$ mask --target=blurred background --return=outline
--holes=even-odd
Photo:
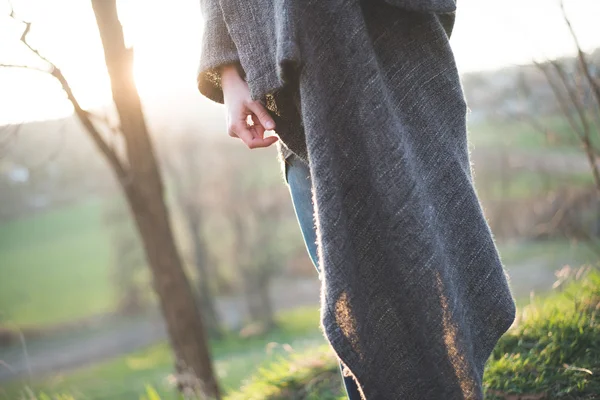
[[[0,399],[34,398],[45,393],[66,393],[76,399],[174,398],[180,380],[173,367],[173,352],[166,339],[176,337],[208,347],[222,393],[235,393],[258,369],[283,356],[325,343],[318,326],[319,282],[302,240],[274,149],[250,151],[226,135],[224,109],[199,95],[195,83],[201,36],[201,14],[197,0],[122,0],[117,2],[124,42],[98,35],[116,29],[109,9],[111,2],[59,0],[0,0],[0,155]],[[600,230],[599,178],[596,162],[600,144],[600,3],[596,0],[565,0],[564,15],[559,2],[544,0],[504,0],[501,8],[490,0],[461,0],[452,42],[469,106],[469,132],[476,187],[520,305],[552,290],[562,271],[597,265],[600,248],[596,243]],[[132,101],[113,100],[107,68],[118,77],[133,69]],[[196,310],[202,317],[206,334],[186,334],[185,319]],[[147,122],[141,132],[118,121],[125,115]],[[185,310],[164,321],[159,307],[166,311]],[[136,104],[137,90],[142,109],[126,110],[127,104]],[[169,276],[182,277],[188,277],[168,287]],[[170,256],[161,261],[152,251]],[[182,307],[168,303],[176,297]],[[65,80],[72,94],[65,95]]]

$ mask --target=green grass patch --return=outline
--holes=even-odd
[[[534,399],[597,399],[600,392],[600,273],[594,272],[574,282],[562,284],[567,287],[520,309],[520,323],[501,338],[487,364],[484,385],[488,399],[518,399],[517,394],[539,395]],[[328,347],[323,347],[303,354],[282,359],[265,369],[261,369],[240,391],[232,394],[227,400],[281,400],[286,399],[303,400],[307,399],[340,400],[344,395],[336,361]],[[574,269],[568,278],[572,280],[578,271]]]
[[[94,200],[5,223],[0,226],[0,268],[2,275],[0,282],[0,323],[8,323],[22,326],[33,325],[39,326],[71,320],[111,310],[114,306],[114,297],[109,277],[111,250],[106,227],[102,220],[102,200]]]
[[[262,369],[245,385],[240,390],[229,395],[226,400],[291,400],[342,400],[347,398],[342,387],[342,380],[338,365],[329,346],[325,345],[291,357],[281,358],[267,367]]]
[[[507,182],[503,184],[499,179],[494,179],[488,184],[482,184],[479,194],[487,198],[508,200],[527,199],[542,195],[546,195],[554,190],[568,188],[582,188],[591,187],[594,183],[593,176],[590,172],[573,174],[568,172],[563,173],[541,174],[534,171],[519,171],[518,173],[514,173]]]
[[[529,121],[513,120],[501,120],[493,119],[479,123],[473,123],[469,124],[469,139],[471,144],[476,147],[495,147],[500,146],[512,148],[527,149],[531,150],[540,149],[549,149],[553,148],[562,151],[580,151],[580,145],[567,120],[560,115],[540,117],[537,121],[547,132],[547,135],[537,129]]]
[[[521,309],[517,326],[500,340],[487,364],[485,383],[491,398],[505,399],[509,394],[536,394],[548,399],[588,399],[597,398],[600,393],[600,274],[595,272],[576,282],[563,283],[564,289],[560,292],[544,298],[539,298],[529,305]],[[566,279],[572,279],[579,271],[574,269]]]

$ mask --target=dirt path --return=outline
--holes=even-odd
[[[101,327],[79,331],[53,338],[46,338],[26,343],[26,349],[21,346],[13,346],[9,348],[0,348],[0,382],[52,374],[85,366],[107,359],[132,352],[166,339],[166,331],[161,317],[154,312],[147,315],[127,320],[120,319]],[[274,304],[276,312],[301,306],[318,305],[319,297],[319,281],[315,279],[296,279],[292,280],[276,280],[273,284],[271,294],[272,298],[277,300]],[[245,313],[244,301],[239,298],[217,299],[218,313],[223,316],[223,322],[229,329],[236,329],[241,326]]]
[[[0,382],[20,378],[30,377],[59,372],[64,370],[83,366],[118,355],[137,350],[154,343],[165,338],[165,328],[158,316],[149,317],[126,324],[122,323],[83,332],[74,332],[70,335],[53,338],[43,339],[26,344],[26,349],[22,345],[0,350],[0,358],[3,362],[0,366]]]

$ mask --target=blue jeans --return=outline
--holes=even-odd
[[[285,174],[289,187],[294,208],[307,249],[311,259],[317,270],[320,273],[318,262],[315,230],[312,197],[312,184],[309,167],[304,161],[291,154],[286,161],[286,170]],[[356,383],[352,377],[346,377],[342,375],[344,383],[349,400],[362,400]]]

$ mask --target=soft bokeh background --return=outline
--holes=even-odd
[[[72,107],[52,76],[27,69],[0,68],[0,398],[14,398],[23,387],[65,391],[86,399],[134,399],[149,393],[148,384],[164,396],[172,395],[172,360],[140,242],[120,191],[108,167],[72,113]],[[135,48],[134,76],[166,182],[168,203],[179,247],[193,288],[198,288],[198,262],[207,269],[219,328],[211,332],[211,345],[219,378],[225,390],[235,390],[262,366],[284,354],[324,343],[318,328],[319,281],[307,255],[273,149],[249,151],[226,135],[223,107],[201,97],[195,87],[202,17],[196,0],[122,0],[118,4],[127,42]],[[537,63],[560,58],[570,73],[576,70],[575,48],[557,2],[546,0],[461,0],[452,42],[469,105],[469,131],[476,186],[511,279],[512,290],[520,303],[551,290],[556,279],[555,272],[564,266],[597,265],[598,197],[589,162]],[[30,42],[61,69],[84,108],[107,115],[112,106],[109,82],[91,4],[80,0],[14,0],[17,17],[32,22]],[[600,80],[600,3],[596,0],[567,0],[564,5],[596,77]],[[23,26],[9,18],[9,4],[0,0],[0,64],[40,64],[18,40]],[[232,216],[241,198],[248,199],[247,215],[269,215],[237,225]],[[596,136],[600,127],[599,116],[588,110],[592,118]],[[265,240],[239,242],[245,236],[259,236]],[[199,247],[205,250],[202,260],[197,257]]]

